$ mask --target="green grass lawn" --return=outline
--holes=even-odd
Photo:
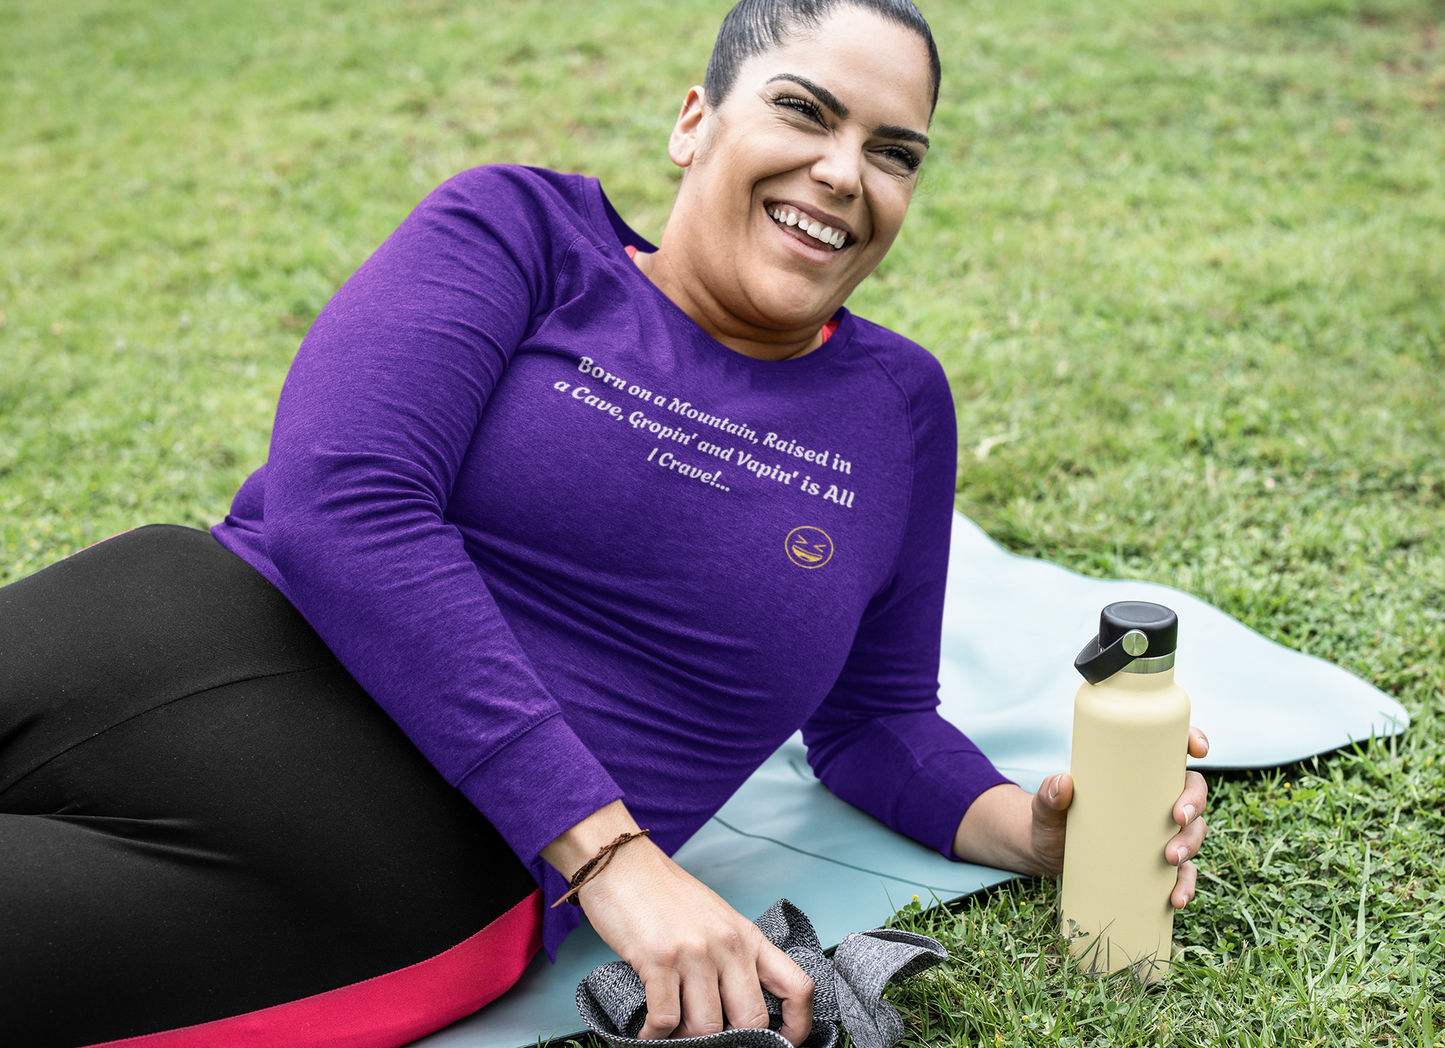
[[[922,186],[896,250],[850,305],[932,347],[954,381],[961,437],[958,505],[1008,547],[1089,573],[1164,581],[1202,596],[1271,638],[1339,663],[1401,699],[1415,723],[1403,738],[1269,772],[1215,778],[1200,898],[1175,924],[1182,956],[1164,991],[1081,977],[1061,960],[1051,926],[1054,886],[1021,883],[952,909],[899,916],[946,939],[955,960],[898,992],[917,1045],[1152,1044],[1445,1044],[1445,257],[1445,4],[1438,0],[987,0],[924,4],[943,52],[945,82]],[[91,542],[142,522],[214,523],[245,475],[264,460],[274,400],[299,339],[326,299],[430,188],[459,169],[495,160],[531,163],[599,175],[618,209],[646,235],[660,234],[676,179],[663,147],[683,91],[700,77],[723,4],[680,0],[455,3],[438,0],[216,4],[159,0],[0,1],[0,582],[11,581]]]

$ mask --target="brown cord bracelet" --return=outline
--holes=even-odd
[[[598,853],[575,872],[569,881],[569,889],[566,893],[551,904],[552,909],[566,901],[580,908],[579,894],[582,887],[604,871],[611,861],[617,850],[631,841],[650,836],[650,828],[645,828],[635,832],[624,832],[608,844],[599,849]]]

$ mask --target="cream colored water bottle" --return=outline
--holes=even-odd
[[[1100,974],[1131,968],[1142,981],[1154,981],[1169,968],[1174,912],[1169,900],[1178,873],[1165,856],[1165,844],[1179,830],[1172,813],[1185,781],[1190,709],[1188,695],[1173,681],[1178,625],[1174,612],[1158,604],[1122,601],[1103,608],[1098,634],[1074,661],[1085,680],[1076,693],[1071,758],[1074,798],[1068,811],[1059,926],[1084,970]]]

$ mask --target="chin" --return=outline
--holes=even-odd
[[[790,332],[808,328],[821,327],[837,310],[837,306],[822,304],[814,308],[799,308],[795,301],[789,304],[779,303],[761,303],[757,309],[758,325],[764,329],[782,332]]]
[[[816,282],[794,273],[776,273],[763,286],[754,288],[751,300],[758,315],[767,319],[766,327],[778,330],[793,330],[812,324],[820,326],[829,319],[846,300],[847,294],[840,294],[836,287],[820,288]]]

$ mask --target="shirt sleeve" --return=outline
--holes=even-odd
[[[535,318],[546,311],[579,232],[552,218],[556,188],[530,179],[524,170],[490,168],[464,173],[432,193],[331,300],[306,338],[283,386],[267,466],[264,508],[266,549],[286,594],[347,668],[450,783],[460,788],[528,864],[558,834],[622,795],[618,786],[565,722],[558,705],[537,676],[444,511],[458,471],[492,390]]]
[[[937,691],[942,619],[956,474],[956,429],[952,402],[942,370],[930,357],[926,375],[914,385],[899,383],[909,399],[913,434],[913,485],[905,529],[891,582],[868,605],[841,674],[824,702],[802,728],[810,763],[822,782],[834,793],[898,831],[936,848],[949,859],[958,826],[972,801],[985,790],[1008,781],[959,729],[939,715]]]

